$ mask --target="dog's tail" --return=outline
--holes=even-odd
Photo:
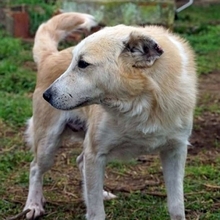
[[[93,16],[86,14],[70,12],[68,13],[64,13],[57,15],[53,17],[45,23],[42,24],[38,29],[36,33],[34,45],[33,49],[33,53],[34,61],[38,64],[48,56],[54,53],[58,52],[58,51],[57,47],[59,42],[63,39],[69,34],[75,30],[79,30],[84,29],[89,31],[92,27],[96,26],[97,24]]]

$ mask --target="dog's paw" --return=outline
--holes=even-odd
[[[104,190],[103,191],[103,199],[105,200],[109,200],[117,198],[118,197],[113,194]]]
[[[42,205],[43,204],[32,203],[34,204],[27,204],[24,209],[25,210],[29,209],[30,210],[26,215],[26,219],[31,220],[35,219],[45,214],[45,211]]]

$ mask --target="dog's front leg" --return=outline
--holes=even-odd
[[[78,156],[76,161],[79,169],[83,177],[83,167],[84,159],[83,161],[84,153],[83,151],[79,156]],[[118,197],[113,194],[107,191],[106,192],[103,188],[103,199],[105,200],[109,200],[117,198]]]
[[[84,196],[87,209],[87,212],[86,216],[87,220],[104,220],[105,218],[105,214],[103,200],[103,188],[104,170],[106,161],[106,157],[104,155],[100,155],[93,152],[91,152],[91,150],[90,146],[84,146],[85,148],[83,161],[84,163],[83,168],[84,190]]]
[[[163,151],[160,153],[162,164],[165,183],[167,191],[168,207],[171,219],[172,220],[185,220],[184,200],[183,187],[183,180],[184,176],[185,164],[187,153],[187,147],[184,143],[180,146],[176,146],[172,149],[166,150],[168,151]]]

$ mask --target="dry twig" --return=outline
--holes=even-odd
[[[215,189],[220,189],[220,186],[207,184],[203,184],[205,187]]]
[[[22,218],[20,217],[24,217],[27,213],[31,211],[32,210],[28,209],[26,210],[25,210],[22,212],[14,216],[6,218],[6,220],[18,220]]]

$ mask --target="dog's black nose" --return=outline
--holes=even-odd
[[[52,96],[49,88],[48,90],[47,90],[43,93],[43,97],[46,101],[50,102]]]

